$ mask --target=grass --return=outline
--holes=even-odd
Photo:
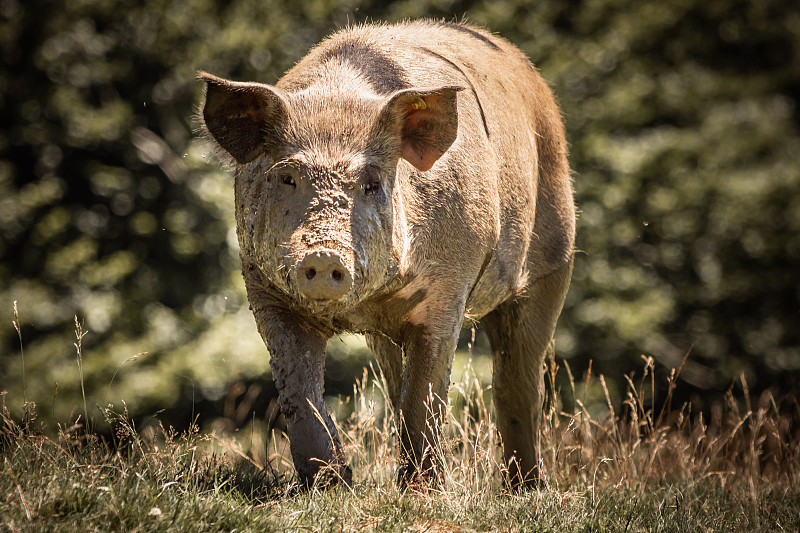
[[[351,397],[332,410],[342,412],[339,429],[356,477],[352,488],[300,490],[293,477],[286,437],[278,429],[241,431],[234,436],[200,432],[196,427],[181,435],[167,428],[139,430],[126,413],[106,409],[102,414],[114,433],[104,437],[86,430],[80,420],[47,435],[38,428],[34,403],[25,402],[21,416],[13,416],[3,394],[0,424],[0,531],[428,531],[800,531],[800,409],[795,398],[775,399],[768,392],[754,400],[744,381],[713,409],[709,420],[686,404],[672,409],[671,400],[681,369],[674,370],[667,381],[668,391],[659,408],[653,408],[656,391],[653,361],[647,358],[638,384],[628,377],[624,400],[614,403],[603,376],[574,379],[568,366],[560,368],[551,356],[548,368],[550,398],[558,398],[555,375],[565,375],[575,407],[566,413],[557,402],[548,401],[541,434],[543,486],[518,494],[506,492],[502,483],[499,444],[490,409],[490,390],[468,363],[451,393],[452,413],[439,449],[442,466],[441,481],[424,491],[401,492],[395,485],[397,450],[391,412],[384,411],[385,388],[374,372],[365,370]],[[605,413],[592,414],[583,404],[591,390],[600,390],[608,405]]]

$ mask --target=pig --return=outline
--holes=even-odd
[[[280,409],[285,416],[296,473],[302,482],[350,483],[352,478],[337,430],[322,399],[326,341],[340,332],[362,333],[377,360],[397,416],[400,450],[399,483],[426,483],[437,469],[431,451],[446,418],[451,366],[462,325],[479,322],[488,336],[493,356],[493,400],[509,483],[515,487],[538,482],[537,436],[543,403],[543,363],[570,282],[574,251],[575,211],[563,122],[552,91],[525,55],[507,40],[466,23],[420,20],[393,24],[366,24],[345,28],[324,39],[273,85],[227,80],[199,70],[198,78],[207,84],[202,114],[205,130],[229,160],[235,174],[236,224],[245,286],[257,326],[267,346]]]

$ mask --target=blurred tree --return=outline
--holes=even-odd
[[[667,367],[677,366],[686,351],[693,350],[682,377],[699,391],[722,391],[744,371],[751,387],[761,389],[776,383],[786,392],[797,391],[800,360],[800,141],[798,100],[800,90],[800,6],[776,1],[678,0],[669,2],[643,1],[634,6],[616,1],[579,3],[554,13],[543,8],[544,21],[533,13],[528,20],[537,24],[530,53],[557,88],[566,117],[581,216],[579,234],[580,255],[565,319],[563,355],[595,358],[608,374],[640,367],[639,352],[653,354]]]
[[[91,403],[103,403],[116,370],[138,352],[150,352],[116,378],[115,396],[136,400],[136,412],[170,405],[190,382],[200,385],[205,393],[217,397],[233,377],[266,372],[265,350],[248,315],[238,275],[238,254],[232,222],[231,177],[206,157],[209,147],[194,138],[193,110],[201,90],[193,75],[199,66],[225,74],[275,78],[329,27],[304,28],[306,5],[288,11],[279,3],[242,1],[226,6],[197,1],[184,3],[95,1],[62,3],[3,1],[2,6],[2,125],[0,129],[0,210],[2,298],[10,312],[12,300],[19,300],[27,367],[35,370],[26,384],[34,399],[51,397],[58,381],[59,409],[72,409],[80,388],[71,341],[74,313],[86,324],[84,375]],[[4,354],[18,352],[15,330],[1,329]],[[20,375],[21,358],[3,357],[2,375]],[[328,20],[333,3],[316,14]],[[12,391],[23,383],[7,383]]]
[[[196,68],[235,78],[273,82],[325,34],[348,23],[414,17],[466,18],[505,36],[522,47],[552,83],[564,109],[581,217],[575,278],[557,337],[558,351],[580,372],[590,357],[608,375],[640,368],[639,353],[653,354],[666,366],[676,366],[689,348],[694,350],[682,377],[697,391],[720,391],[743,371],[755,389],[775,383],[795,391],[800,369],[800,109],[800,6],[776,0],[643,0],[634,4],[613,0],[559,2],[403,0],[386,5],[368,0],[233,1],[229,3],[86,0],[67,2],[0,0],[0,304],[10,318],[12,300],[19,300],[29,397],[47,405],[58,387],[57,419],[74,406],[80,387],[72,344],[74,314],[85,323],[83,371],[91,404],[125,397],[135,414],[167,406],[198,386],[203,398],[220,398],[231,380],[267,371],[263,348],[243,298],[232,218],[231,176],[206,157],[210,146],[196,137],[195,113],[202,87],[193,80]],[[9,318],[0,327],[0,387],[22,398],[20,342]]]

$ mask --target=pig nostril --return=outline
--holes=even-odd
[[[310,300],[319,301],[330,301],[342,299],[352,287],[352,275],[343,263],[341,256],[332,251],[322,250],[307,253],[297,265],[292,275],[298,290],[302,296]]]

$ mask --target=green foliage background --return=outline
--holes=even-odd
[[[566,119],[580,218],[574,281],[557,334],[557,350],[579,376],[589,363],[613,379],[641,366],[640,354],[652,355],[666,368],[678,365],[686,351],[692,352],[682,376],[682,394],[700,399],[720,394],[743,372],[752,388],[797,392],[800,369],[800,4],[781,0],[589,0],[564,2],[552,0],[400,0],[387,5],[369,0],[211,1],[0,0],[0,389],[9,391],[9,398],[35,400],[59,420],[76,408],[80,394],[73,316],[83,322],[82,365],[89,405],[125,400],[133,414],[143,414],[193,399],[220,400],[234,381],[265,376],[268,361],[243,296],[233,222],[232,179],[197,136],[195,115],[203,88],[193,79],[196,68],[243,80],[273,82],[323,36],[349,23],[426,16],[471,21],[511,39],[530,56],[557,93]],[[350,377],[369,357],[355,340],[333,342],[331,392],[348,392]],[[22,358],[12,307],[18,301],[24,353]]]

